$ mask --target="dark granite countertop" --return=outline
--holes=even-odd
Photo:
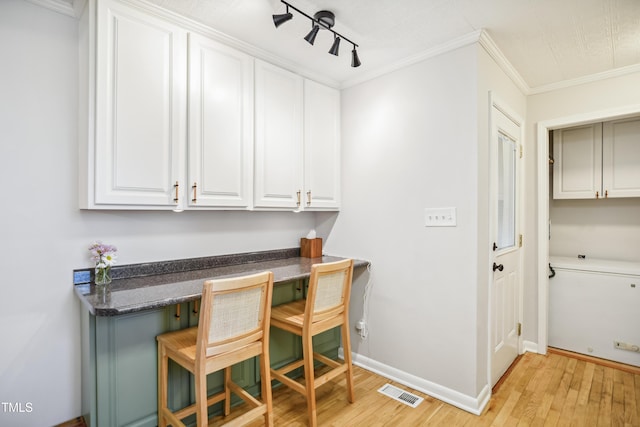
[[[312,264],[336,261],[344,258],[340,257],[326,256],[319,258],[302,258],[296,249],[230,255],[125,266],[114,267],[113,275],[114,279],[106,288],[92,284],[90,278],[91,269],[75,270],[74,275],[75,292],[89,312],[96,316],[114,316],[167,306],[195,300],[201,298],[203,282],[208,279],[238,276],[269,270],[274,273],[274,284],[278,284],[309,277]],[[369,265],[368,261],[354,260],[354,267],[365,267]]]

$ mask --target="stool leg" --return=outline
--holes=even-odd
[[[224,369],[224,390],[225,394],[224,411],[224,415],[225,417],[229,415],[230,411],[231,392],[229,386],[228,386],[231,380],[231,372],[232,370],[230,366]]]
[[[317,426],[316,405],[316,399],[314,378],[315,378],[314,370],[313,347],[312,335],[308,334],[303,334],[302,340],[303,348],[304,370],[306,390],[306,394],[308,411],[308,425],[312,427]]]
[[[348,319],[347,317],[341,327],[342,340],[344,356],[344,362],[347,366],[346,375],[348,402],[353,403],[355,399],[354,390],[353,371],[352,356],[350,342],[350,335],[349,330]]]
[[[158,415],[158,427],[168,427],[163,413],[167,405],[167,392],[168,370],[168,359],[163,344],[159,343],[158,346]]]
[[[270,366],[269,349],[263,347],[263,352],[260,356],[261,395],[263,402],[267,407],[265,417],[265,425],[268,427],[273,427],[273,416],[272,393],[272,389],[270,371]]]
[[[195,394],[196,416],[196,423],[197,427],[208,427],[208,415],[206,374],[200,369],[196,368],[194,375],[195,379]]]

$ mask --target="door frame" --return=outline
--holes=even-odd
[[[525,153],[525,121],[516,111],[512,109],[496,95],[493,91],[489,91],[489,144],[493,143],[494,118],[493,111],[494,107],[519,126],[520,133],[519,138],[519,143]],[[487,336],[488,342],[487,353],[487,383],[492,384],[492,365],[493,361],[492,338],[492,312],[493,308],[492,301],[493,272],[491,266],[487,264],[488,284],[488,314],[487,318],[488,332]],[[518,234],[522,234],[522,228],[525,224],[524,193],[525,162],[520,158],[517,182],[517,214],[516,218]],[[524,263],[523,254],[525,245],[523,241],[523,246],[519,248],[519,256],[520,272],[517,285],[518,293],[518,323],[523,324],[524,301],[523,297],[524,291],[524,281],[522,270]],[[495,212],[491,205],[494,201],[492,194],[493,185],[491,168],[493,160],[491,146],[489,148],[489,236],[493,236],[496,232],[492,216]],[[518,354],[523,354],[523,337],[518,335]],[[487,245],[488,260],[493,260],[494,254],[489,241]]]
[[[538,249],[537,256],[538,261],[537,270],[538,284],[537,288],[538,294],[538,324],[537,353],[546,355],[548,347],[548,321],[549,287],[548,269],[549,257],[549,161],[549,131],[562,128],[635,116],[640,115],[640,104],[577,114],[541,121],[537,125],[537,171],[538,177],[537,188],[538,198],[537,227],[538,231],[537,242]]]

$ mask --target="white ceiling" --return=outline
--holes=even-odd
[[[324,9],[336,13],[336,23],[333,29],[357,43],[362,67],[351,68],[350,44],[342,41],[339,58],[327,53],[334,38],[328,31],[321,31],[313,47],[303,40],[312,25],[308,19],[291,10],[295,18],[275,29],[271,14],[285,13],[285,5],[278,0],[148,0],[153,3],[205,24],[233,37],[340,84],[358,80],[370,74],[484,29],[531,90],[612,71],[640,71],[640,0],[287,0],[293,5],[309,15]]]

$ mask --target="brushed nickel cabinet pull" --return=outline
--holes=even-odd
[[[193,195],[192,202],[197,202],[197,197],[196,193],[197,189],[197,184],[195,181],[192,187],[193,191]]]
[[[179,199],[179,183],[177,180],[174,186],[175,192],[174,202],[177,203],[178,203]]]
[[[311,191],[309,191],[311,190],[307,191],[307,206],[310,206],[311,204]]]
[[[296,203],[297,207],[300,207],[301,201],[301,192],[299,189],[296,193],[297,197],[297,201]]]

